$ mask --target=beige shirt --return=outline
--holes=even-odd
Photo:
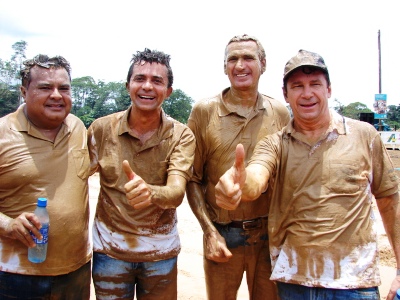
[[[215,186],[222,175],[233,165],[235,158],[235,149],[238,143],[243,143],[246,155],[246,161],[250,158],[256,143],[264,136],[276,132],[284,127],[289,120],[289,111],[281,102],[260,93],[254,108],[248,116],[243,116],[229,109],[222,98],[230,90],[227,88],[217,96],[196,102],[189,118],[188,125],[194,133],[196,138],[196,146],[193,176],[192,181],[199,183],[204,187],[206,204],[212,221],[225,225],[233,220],[247,220],[268,215],[269,201],[268,193],[262,194],[258,200],[250,202],[241,202],[236,210],[229,211],[216,206],[215,193]]]
[[[180,250],[180,243],[178,234],[176,209],[162,209],[156,205],[152,205],[144,209],[136,210],[126,201],[124,186],[129,181],[122,169],[122,160],[128,160],[133,171],[149,184],[162,186],[166,185],[168,175],[179,175],[189,180],[191,176],[195,142],[193,134],[187,126],[180,123],[162,113],[162,123],[158,131],[148,140],[143,145],[138,138],[132,136],[128,123],[130,109],[95,120],[88,130],[92,170],[100,172],[100,193],[94,222],[93,235],[94,251],[101,252],[118,259],[134,262],[152,261],[171,258],[177,255]]]
[[[270,212],[269,223],[269,237],[273,271],[271,279],[289,283],[330,288],[358,288],[378,286],[380,282],[378,263],[378,254],[376,222],[372,206],[374,197],[379,198],[389,196],[397,192],[398,183],[393,166],[377,131],[370,124],[342,117],[332,110],[330,127],[321,141],[314,145],[308,145],[300,132],[295,131],[291,122],[283,131],[266,138],[257,146],[250,162],[262,164],[275,174],[276,178]]]
[[[57,275],[64,274],[74,271],[89,261],[91,257],[91,247],[89,243],[88,228],[89,213],[88,196],[89,155],[88,154],[86,129],[81,121],[73,115],[68,115],[55,139],[54,143],[41,134],[27,119],[23,113],[23,105],[15,112],[0,119],[0,212],[12,218],[19,216],[22,212],[33,212],[36,207],[37,197],[46,197],[48,201],[48,209],[50,218],[49,237],[47,257],[43,263],[37,264],[29,262],[27,258],[28,248],[18,240],[7,238],[0,235],[0,270],[6,272],[35,275]]]

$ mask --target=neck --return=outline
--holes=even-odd
[[[258,93],[257,91],[245,92],[234,90],[230,89],[225,95],[224,99],[226,104],[229,108],[230,110],[234,111],[240,115],[244,116],[248,116],[250,114],[254,107],[257,101]]]
[[[130,128],[134,134],[136,136],[140,139],[142,143],[148,140],[158,129],[161,123],[161,111],[155,114],[154,112],[150,114],[138,113],[132,109],[129,117],[128,122]]]
[[[330,124],[330,120],[326,120],[325,122],[320,122],[316,124],[311,124],[296,122],[298,121],[294,120],[294,129],[304,135],[306,140],[312,145],[316,143],[320,140],[322,136],[324,136]]]
[[[227,102],[234,105],[240,105],[244,107],[253,107],[257,101],[258,95],[258,91],[256,90],[248,90],[244,91],[231,88],[228,92],[227,95]]]

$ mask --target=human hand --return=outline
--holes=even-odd
[[[394,280],[393,280],[389,291],[388,294],[385,299],[387,300],[391,300],[395,299],[397,290],[398,289],[400,288],[400,275],[398,276],[396,276]]]
[[[204,235],[205,247],[204,252],[205,250],[205,257],[210,260],[217,262],[228,262],[231,257],[233,256],[229,249],[227,248],[225,240],[218,232],[212,231],[214,232],[205,233]]]
[[[123,169],[125,173],[129,180],[124,186],[125,191],[128,202],[134,209],[142,209],[152,205],[151,199],[152,197],[152,190],[142,178],[133,172],[128,161],[124,160],[122,164]]]
[[[41,239],[42,236],[39,230],[41,228],[41,224],[37,216],[33,213],[24,212],[20,215],[14,219],[10,218],[6,227],[6,236],[12,239],[16,239],[20,241],[28,247],[34,247],[35,243],[30,233],[31,231],[37,238]]]
[[[243,146],[244,145],[238,144],[236,148],[235,155],[235,162],[233,166],[223,174],[216,185],[215,190],[216,204],[222,208],[229,210],[235,210],[241,201],[242,189],[244,185],[246,177],[246,173],[244,161],[245,154]]]

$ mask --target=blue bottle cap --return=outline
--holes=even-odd
[[[38,198],[37,201],[37,206],[42,207],[46,207],[47,205],[47,198]]]

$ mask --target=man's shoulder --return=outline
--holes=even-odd
[[[199,100],[196,101],[193,106],[193,109],[205,110],[209,110],[213,108],[218,106],[221,100],[221,96],[220,94],[209,97],[203,98]]]
[[[92,122],[91,126],[102,127],[106,126],[108,129],[110,126],[110,125],[121,120],[126,111],[122,111],[114,113],[104,116],[100,117],[96,119]]]
[[[284,103],[284,102],[281,101],[277,99],[267,95],[263,94],[261,94],[261,95],[263,99],[264,103],[267,102],[271,104],[271,106],[276,107],[284,108],[287,109]]]

